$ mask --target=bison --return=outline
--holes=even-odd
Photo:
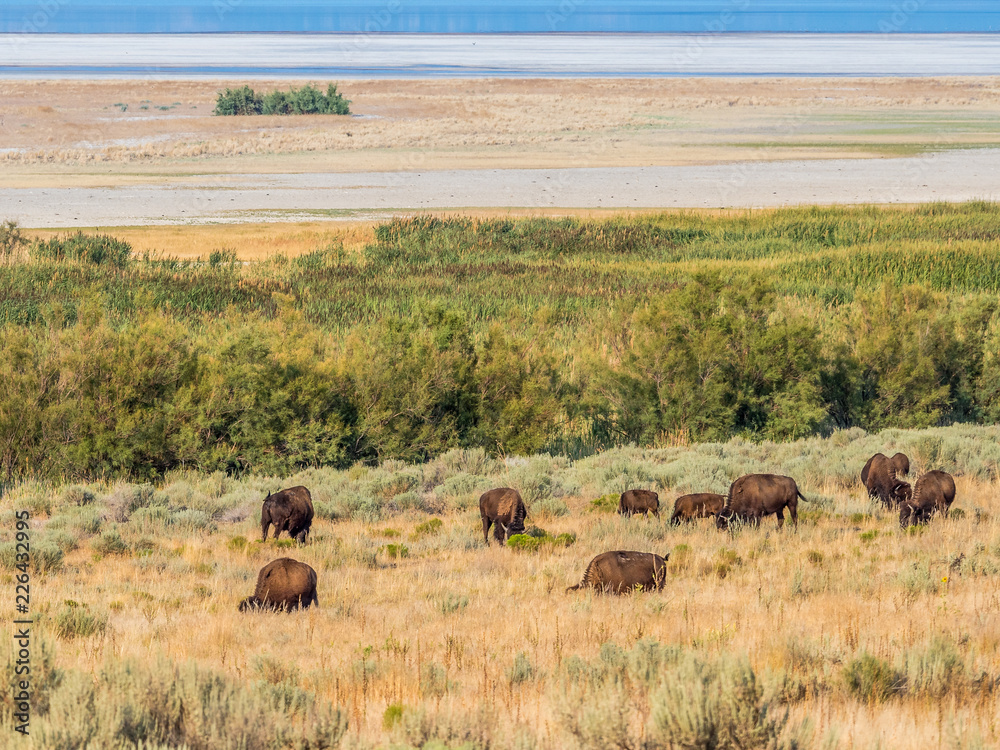
[[[724,507],[717,516],[717,526],[721,529],[727,528],[734,519],[758,525],[762,517],[773,514],[777,515],[777,527],[782,528],[784,521],[784,508],[788,508],[792,522],[797,526],[797,498],[806,499],[800,492],[795,481],[791,477],[769,474],[752,474],[739,477],[730,487]]]
[[[709,493],[697,493],[680,496],[675,502],[673,515],[670,522],[677,525],[682,521],[692,521],[696,519],[716,516],[722,511],[726,499],[724,495]]]
[[[238,607],[241,612],[253,609],[264,609],[288,612],[299,607],[307,608],[312,604],[319,606],[316,590],[317,582],[317,574],[311,566],[290,558],[282,558],[272,561],[260,570],[254,595],[243,600]]]
[[[940,511],[946,518],[949,509],[955,498],[956,490],[953,477],[944,471],[932,470],[919,477],[911,493],[901,502],[899,520],[902,527],[928,521],[933,513]]]
[[[596,556],[588,565],[581,582],[577,585],[568,587],[567,592],[589,587],[596,589],[600,592],[620,594],[638,589],[645,590],[662,590],[665,582],[666,570],[666,562],[669,558],[669,553],[662,556],[651,553],[631,551],[609,551]]]
[[[878,452],[870,458],[863,469],[861,475],[862,481],[868,491],[870,498],[878,498],[888,509],[900,504],[909,493],[910,489],[910,484],[898,478],[898,474],[905,473],[904,468],[908,471],[909,464],[908,460],[904,454],[898,453],[891,459]]]
[[[525,533],[524,521],[527,516],[527,511],[520,495],[516,490],[509,488],[495,488],[484,493],[480,498],[479,503],[483,527],[484,541],[489,544],[488,533],[491,525],[495,523],[494,532],[495,539],[501,544],[505,543],[510,536]]]
[[[641,512],[645,517],[651,512],[654,516],[659,516],[659,507],[658,494],[653,491],[642,489],[630,489],[622,493],[619,501],[618,512],[623,515],[630,516]]]
[[[277,539],[282,530],[287,530],[290,537],[301,543],[305,543],[314,515],[314,510],[309,490],[303,486],[296,486],[267,496],[263,502],[261,514],[262,542],[267,540],[270,525],[274,525],[274,538]]]

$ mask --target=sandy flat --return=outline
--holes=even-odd
[[[0,204],[6,207],[5,215],[26,227],[53,227],[301,221],[308,219],[369,219],[454,208],[469,209],[515,207],[575,210],[595,207],[616,209],[687,208],[762,208],[805,204],[914,203],[934,201],[1000,200],[1000,149],[943,152],[895,159],[831,159],[819,161],[758,161],[695,166],[607,167],[572,169],[478,169],[414,172],[324,173],[249,175],[211,180],[187,179],[167,185],[128,185],[113,187],[0,188]]]
[[[791,203],[905,202],[986,198],[998,194],[990,172],[1000,141],[1000,77],[897,79],[485,79],[344,81],[339,87],[352,102],[353,116],[212,117],[216,92],[231,83],[199,80],[0,81],[0,218],[16,218],[26,226],[118,225],[148,223],[279,220],[293,216],[341,218],[345,215],[467,207],[639,208],[785,205]],[[258,91],[285,88],[302,82],[253,82]]]

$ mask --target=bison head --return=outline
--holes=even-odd
[[[501,541],[505,544],[510,537],[519,534],[524,534],[525,532],[524,522],[516,518],[509,525],[505,525],[497,520],[497,525],[502,528],[503,537]]]
[[[244,598],[239,605],[239,611],[242,612],[259,609],[261,604],[260,600],[255,596]]]
[[[899,481],[893,486],[891,493],[891,498],[898,504],[908,503],[912,497],[912,487],[909,482]]]

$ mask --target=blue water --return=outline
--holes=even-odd
[[[297,0],[286,3],[281,0],[189,0],[179,3],[160,0],[33,0],[0,0],[0,32],[93,33],[301,32],[344,33],[414,32],[419,33],[587,33],[591,32],[670,33],[775,32],[850,33],[911,33],[1000,32],[1000,2],[996,0],[705,0],[626,0],[619,2],[588,0],[544,0],[540,2],[497,2],[493,0],[438,0],[432,3],[406,0]]]

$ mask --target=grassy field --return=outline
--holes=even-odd
[[[1000,440],[999,428],[966,426],[868,434],[858,429],[787,443],[714,443],[658,449],[620,448],[575,461],[546,455],[493,459],[480,450],[453,450],[427,463],[313,469],[282,477],[171,472],[156,486],[113,483],[58,485],[29,482],[11,488],[1,499],[3,580],[13,588],[13,514],[26,508],[32,515],[33,688],[36,701],[31,729],[35,747],[318,748],[322,747],[523,748],[989,748],[1000,742]],[[600,499],[636,485],[657,489],[665,507],[689,490],[724,492],[733,478],[757,470],[795,476],[805,496],[797,528],[774,529],[774,520],[729,535],[709,524],[673,528],[662,519],[621,519]],[[869,501],[856,476],[869,454],[900,450],[912,457],[912,478],[933,467],[955,473],[958,493],[950,516],[907,532]],[[664,592],[612,597],[566,592],[595,554],[612,548],[671,553]],[[529,522],[553,534],[573,533],[575,543],[526,552],[483,545],[476,501],[481,491],[503,485],[519,488],[529,507]],[[290,554],[318,570],[320,608],[288,615],[237,613],[236,608],[267,561]],[[267,491],[302,483],[311,488],[317,512],[310,545],[257,541],[260,502]],[[4,746],[25,746],[11,731],[11,693],[2,697]]]

